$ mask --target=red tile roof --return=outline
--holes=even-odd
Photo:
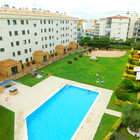
[[[108,18],[113,19],[129,19],[129,17],[127,17],[118,15],[116,16],[107,17],[108,20]]]

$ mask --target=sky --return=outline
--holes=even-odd
[[[51,10],[49,11],[54,12],[58,11],[61,13],[67,12],[66,13],[66,14],[72,16],[77,17],[80,19],[86,19],[86,20],[103,18],[120,14],[121,15],[125,15],[128,10],[131,13],[135,12],[140,13],[140,0],[0,0],[0,6],[7,4],[11,7],[14,6],[17,8],[25,8],[27,7],[29,9],[35,8],[45,10]]]

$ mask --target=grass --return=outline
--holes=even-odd
[[[100,83],[96,82],[96,73],[99,73],[100,82],[102,80],[104,80],[105,86],[104,84],[104,88],[110,89],[114,90],[113,89],[117,87],[121,80],[125,65],[127,61],[127,57],[128,53],[126,55],[122,57],[110,58],[99,58],[99,61],[95,62],[96,61],[91,61],[89,60],[89,56],[84,56],[81,58],[78,57],[78,55],[72,55],[65,58],[61,60],[47,66],[37,71],[40,75],[42,70],[43,70],[45,75],[44,76],[43,78],[38,79],[35,77],[31,77],[31,75],[30,74],[23,77],[17,80],[15,80],[29,86],[33,86],[43,80],[47,78],[49,76],[46,74],[50,73],[55,76],[71,80],[79,82],[96,86],[100,87],[101,86]],[[72,64],[68,64],[67,62],[68,60],[72,60]],[[76,61],[74,61],[73,58],[76,57],[79,59]]]
[[[113,131],[112,127],[115,123],[117,121],[118,117],[110,115],[105,113],[102,117],[101,121],[98,128],[93,140],[102,140],[108,133]]]
[[[1,106],[0,107],[0,127],[1,125],[0,130],[0,139],[3,140],[14,140],[14,112],[11,111]]]

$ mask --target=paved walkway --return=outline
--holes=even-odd
[[[114,116],[121,117],[121,112],[113,111],[115,110],[106,109],[105,112],[106,113]]]
[[[77,130],[72,138],[74,140],[92,140],[96,132],[101,119],[103,114],[106,112],[111,113],[109,114],[119,115],[119,113],[115,113],[114,111],[108,110],[106,108],[112,94],[112,90],[109,90],[102,88],[97,87],[68,80],[61,78],[50,76],[50,77],[44,80],[38,84],[32,87],[30,87],[14,82],[14,87],[15,87],[19,90],[19,94],[15,95],[10,95],[9,93],[9,89],[5,89],[3,93],[0,94],[0,104],[5,107],[15,112],[15,140],[27,140],[27,132],[26,121],[26,117],[34,111],[47,100],[51,97],[64,86],[67,84],[73,85],[75,86],[84,88],[89,90],[96,91],[100,93],[98,97],[92,106],[84,119]],[[6,97],[9,97],[9,101],[7,103],[5,100]]]

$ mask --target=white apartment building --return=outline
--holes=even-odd
[[[0,8],[0,61],[7,59],[12,59],[17,61],[21,61],[23,63],[27,62],[33,59],[32,56],[34,52],[38,50],[42,50],[45,52],[51,53],[55,52],[55,48],[57,45],[61,45],[68,46],[71,41],[73,41],[77,42],[77,24],[78,18],[77,18],[56,12],[57,13],[52,13],[52,12],[33,9],[34,10],[22,9],[10,8],[8,7],[10,6],[6,5],[2,8]]]
[[[125,41],[128,36],[129,26],[130,18],[125,16],[121,16],[119,15],[117,16],[107,17],[106,24],[106,35],[107,35],[111,38],[116,37],[114,38],[123,39]]]
[[[99,21],[100,24],[99,33],[100,36],[105,36],[106,32],[105,34],[106,22],[106,18],[100,18]]]

